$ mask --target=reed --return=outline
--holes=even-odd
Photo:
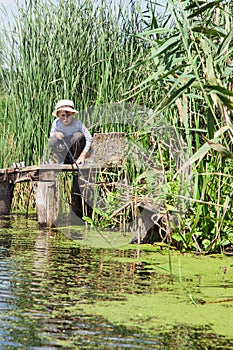
[[[193,180],[183,223],[178,233],[172,237],[182,241],[186,248],[193,248],[200,252],[215,249],[221,249],[222,242],[231,245],[232,241],[227,233],[232,231],[231,219],[232,191],[227,183],[232,177],[232,83],[232,2],[219,1],[215,3],[204,2],[198,5],[195,1],[179,2],[168,0],[166,10],[167,23],[166,28],[153,28],[143,34],[145,40],[150,42],[152,48],[146,60],[157,65],[154,73],[138,86],[134,87],[132,93],[136,90],[138,94],[148,85],[153,85],[161,91],[161,101],[157,106],[157,113],[164,113],[172,125],[181,132],[189,151],[189,158],[176,174],[180,174],[191,165],[193,176]],[[170,191],[171,195],[180,195],[176,192]]]
[[[199,252],[220,250],[223,244],[232,245],[231,207],[232,203],[232,122],[232,14],[233,6],[230,1],[203,2],[199,4],[192,0],[186,2],[169,0],[161,11],[152,1],[148,1],[148,9],[142,14],[139,4],[133,2],[127,9],[122,1],[115,12],[106,0],[99,2],[70,0],[56,5],[47,1],[29,2],[19,10],[19,16],[8,31],[3,31],[1,39],[1,79],[4,95],[1,100],[0,119],[1,135],[0,139],[1,153],[0,159],[1,167],[9,166],[12,161],[25,160],[27,164],[37,163],[48,158],[47,140],[52,119],[51,115],[55,102],[61,98],[72,98],[91,132],[125,131],[140,155],[144,154],[149,160],[146,165],[142,157],[137,160],[137,170],[128,159],[125,164],[130,178],[130,185],[135,198],[152,198],[155,202],[162,199],[168,214],[176,217],[176,231],[172,239],[182,242],[184,249],[195,249]],[[133,118],[129,117],[131,109],[137,109],[139,105],[152,108],[153,112],[146,117],[138,112]],[[151,164],[158,164],[163,173],[163,178],[158,187],[158,176],[153,173]],[[111,215],[112,203],[108,197],[110,209],[108,219]],[[113,220],[125,223],[122,217]]]
[[[46,1],[36,2],[29,2],[26,6],[19,9],[19,16],[10,27],[10,31],[4,30],[2,39],[4,50],[2,54],[5,63],[2,67],[2,80],[7,100],[7,117],[13,137],[18,147],[8,160],[2,153],[2,166],[9,165],[10,162],[23,157],[27,164],[37,163],[46,156],[47,140],[49,131],[52,121],[51,113],[57,100],[61,98],[68,98],[73,99],[77,108],[83,110],[92,105],[104,104],[122,100],[123,93],[132,88],[135,82],[145,78],[143,67],[139,66],[132,71],[131,67],[141,61],[145,55],[143,42],[136,35],[140,29],[140,20],[137,13],[124,9],[121,3],[118,10],[115,14],[107,1],[100,2],[99,6],[93,1],[77,1],[61,2],[57,5]],[[97,122],[93,114],[89,124],[90,129]]]

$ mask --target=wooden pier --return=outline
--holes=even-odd
[[[38,221],[41,226],[46,226],[51,227],[56,225],[57,215],[58,217],[59,193],[57,174],[63,172],[78,172],[78,167],[71,165],[45,164],[43,165],[38,165],[16,168],[10,168],[0,169],[0,215],[9,215],[11,211],[12,202],[14,190],[14,184],[22,182],[33,182],[37,183],[36,200]],[[80,165],[79,168],[91,172],[96,171],[96,167],[92,167],[84,165]]]
[[[85,197],[80,190],[80,183],[94,185],[97,174],[113,169],[121,169],[124,158],[124,153],[127,152],[127,142],[124,133],[109,133],[107,134],[100,134],[94,135],[94,143],[95,151],[93,155],[86,159],[84,163],[78,166],[67,164],[46,164],[0,169],[0,216],[7,215],[11,213],[12,202],[15,184],[22,182],[29,182],[36,183],[36,207],[38,222],[40,227],[52,227],[56,226],[59,214],[60,193],[59,179],[58,175],[65,172],[73,174],[72,197],[72,201],[71,205],[74,212],[82,216],[80,208],[86,205],[86,211],[90,210],[87,198],[93,189],[88,185]],[[133,240],[138,243],[143,241],[153,225],[153,216],[158,209],[146,203],[140,202],[137,209],[143,209],[143,215],[140,220],[135,231]]]

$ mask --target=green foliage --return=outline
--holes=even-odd
[[[51,124],[53,120],[51,114],[58,99],[63,98],[69,98],[74,100],[76,108],[83,110],[92,106],[104,104],[122,100],[123,93],[132,88],[135,83],[145,78],[145,72],[140,63],[145,55],[144,44],[135,34],[139,33],[140,27],[140,19],[135,9],[133,13],[121,5],[115,13],[109,3],[104,1],[97,7],[97,2],[86,0],[78,2],[71,0],[67,2],[61,1],[56,5],[45,0],[38,2],[29,2],[23,7],[19,7],[19,17],[15,19],[10,29],[2,33],[3,48],[0,57],[4,63],[1,67],[1,74],[7,106],[7,110],[0,112],[7,115],[6,122],[10,124],[10,132],[16,143],[17,147],[11,155],[10,159],[6,158],[6,153],[3,153],[1,166],[7,166],[11,162],[23,157],[27,164],[38,163],[41,158],[46,158],[47,140]],[[98,115],[92,115],[92,119],[84,120],[91,130],[96,123]],[[137,65],[136,69],[131,69],[132,64]],[[3,129],[4,138],[6,134]]]
[[[173,238],[182,242],[185,248],[195,249],[200,252],[218,249],[228,241],[220,239],[225,236],[226,229],[229,225],[227,219],[231,217],[232,198],[229,194],[228,182],[231,177],[232,157],[232,69],[232,3],[228,1],[201,2],[200,4],[194,1],[183,1],[178,4],[172,0],[168,0],[164,15],[167,19],[166,25],[162,28],[148,26],[148,30],[141,34],[145,41],[150,43],[151,49],[146,61],[154,64],[155,71],[131,91],[135,95],[135,90],[139,93],[152,86],[160,92],[160,99],[156,106],[157,113],[163,112],[175,127],[180,129],[189,149],[190,156],[183,164],[176,173],[182,175],[187,167],[192,167],[193,177],[193,187],[190,194],[189,203],[185,216]],[[169,186],[171,197],[176,194],[173,187]]]
[[[92,132],[125,131],[137,151],[150,159],[146,164],[139,156],[136,169],[130,162],[126,163],[134,195],[151,197],[156,201],[161,195],[171,216],[177,210],[179,217],[174,240],[181,241],[185,249],[195,249],[199,252],[221,250],[223,246],[231,244],[232,189],[230,185],[232,174],[233,131],[232,126],[232,81],[233,67],[232,62],[233,6],[231,1],[179,1],[169,0],[160,13],[153,1],[148,1],[148,9],[142,14],[139,5],[126,10],[122,2],[115,13],[105,0],[97,6],[95,2],[70,0],[66,2],[61,1],[56,5],[44,1],[27,4],[19,10],[19,18],[15,20],[10,32],[3,31],[0,62],[5,62],[1,66],[1,80],[3,84],[5,99],[1,106],[0,124],[1,166],[6,166],[23,156],[27,164],[36,163],[47,156],[47,137],[52,120],[50,115],[58,98],[72,98],[79,110],[88,110],[82,116]],[[108,110],[108,119],[98,111],[90,116],[91,105],[94,112],[101,106],[123,101],[152,108],[153,112],[148,119],[134,118],[137,123],[132,123],[132,118],[125,122],[125,112],[116,116]],[[157,179],[150,166],[155,162],[162,169],[164,190],[158,194]],[[103,216],[106,224],[111,225],[111,214],[98,212],[99,217]],[[110,211],[119,204],[117,196],[113,201],[107,200]],[[96,225],[96,217],[92,217],[92,223]],[[176,139],[185,141],[177,144]]]

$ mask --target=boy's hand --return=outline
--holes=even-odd
[[[87,154],[87,152],[83,151],[80,155],[76,161],[76,164],[80,164],[80,163],[84,162],[85,158]]]
[[[64,139],[64,134],[61,132],[55,132],[54,135],[56,138],[56,139],[61,140],[63,137]]]

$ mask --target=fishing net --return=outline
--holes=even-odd
[[[56,226],[64,229],[65,233],[73,238],[80,239],[88,245],[94,245],[98,242],[101,246],[106,245],[110,247],[132,242],[137,243],[151,242],[168,238],[174,228],[178,226],[181,219],[187,209],[189,195],[191,191],[192,171],[191,166],[183,167],[189,158],[188,148],[182,137],[172,125],[161,115],[156,115],[151,109],[126,103],[116,103],[92,107],[79,112],[79,117],[93,134],[93,145],[89,155],[84,164],[80,165],[69,175],[57,170],[56,177],[63,179],[60,188],[63,193],[62,201],[70,204],[67,212],[63,207],[56,220]],[[64,181],[71,181],[69,185]],[[182,166],[182,171],[177,173]]]

